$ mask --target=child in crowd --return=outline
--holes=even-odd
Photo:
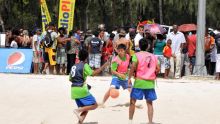
[[[172,51],[171,46],[172,42],[170,38],[169,40],[168,38],[166,46],[164,48],[163,52],[165,64],[165,69],[164,78],[167,79],[170,71],[171,66],[170,63],[170,59],[172,55]]]

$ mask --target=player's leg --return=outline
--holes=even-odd
[[[79,121],[79,124],[83,124],[83,122],[85,119],[88,113],[88,111],[85,111],[80,114],[81,118],[81,121]]]
[[[133,117],[135,110],[136,99],[131,98],[130,100],[129,113],[129,120],[132,121],[133,119]]]
[[[104,107],[105,102],[107,101],[110,95],[110,92],[111,88],[109,88],[105,94],[102,102],[101,107]]]
[[[148,113],[148,116],[149,124],[152,124],[153,122],[153,115],[154,111],[153,106],[153,102],[152,101],[148,101],[147,99],[146,103],[147,101],[147,105],[148,111],[147,109]]]
[[[157,95],[156,94],[155,89],[145,89],[144,92],[145,97],[147,105],[148,111],[147,109],[149,124],[153,124],[153,113],[154,115],[153,101],[157,99]]]

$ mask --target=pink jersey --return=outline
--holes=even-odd
[[[140,52],[136,53],[136,54],[138,62],[136,73],[136,77],[140,79],[147,80],[152,80],[156,79],[156,72],[155,74],[157,64],[158,62],[157,57],[150,53],[146,52]]]
[[[122,73],[120,74],[124,74],[127,73],[130,60],[130,57],[127,53],[126,55],[126,60],[124,61],[119,58],[119,56],[116,56],[113,60],[112,62],[116,62],[118,65],[117,72]]]

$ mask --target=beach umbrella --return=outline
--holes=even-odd
[[[153,34],[162,34],[166,33],[166,29],[165,29],[161,26],[158,24],[148,24],[144,25],[144,27],[145,33],[147,31]]]
[[[196,31],[197,30],[197,26],[194,24],[183,24],[179,26],[178,29],[179,31],[183,32]]]

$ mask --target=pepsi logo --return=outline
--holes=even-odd
[[[25,60],[25,55],[21,52],[15,52],[11,54],[8,58],[7,64],[13,66],[22,64]]]

